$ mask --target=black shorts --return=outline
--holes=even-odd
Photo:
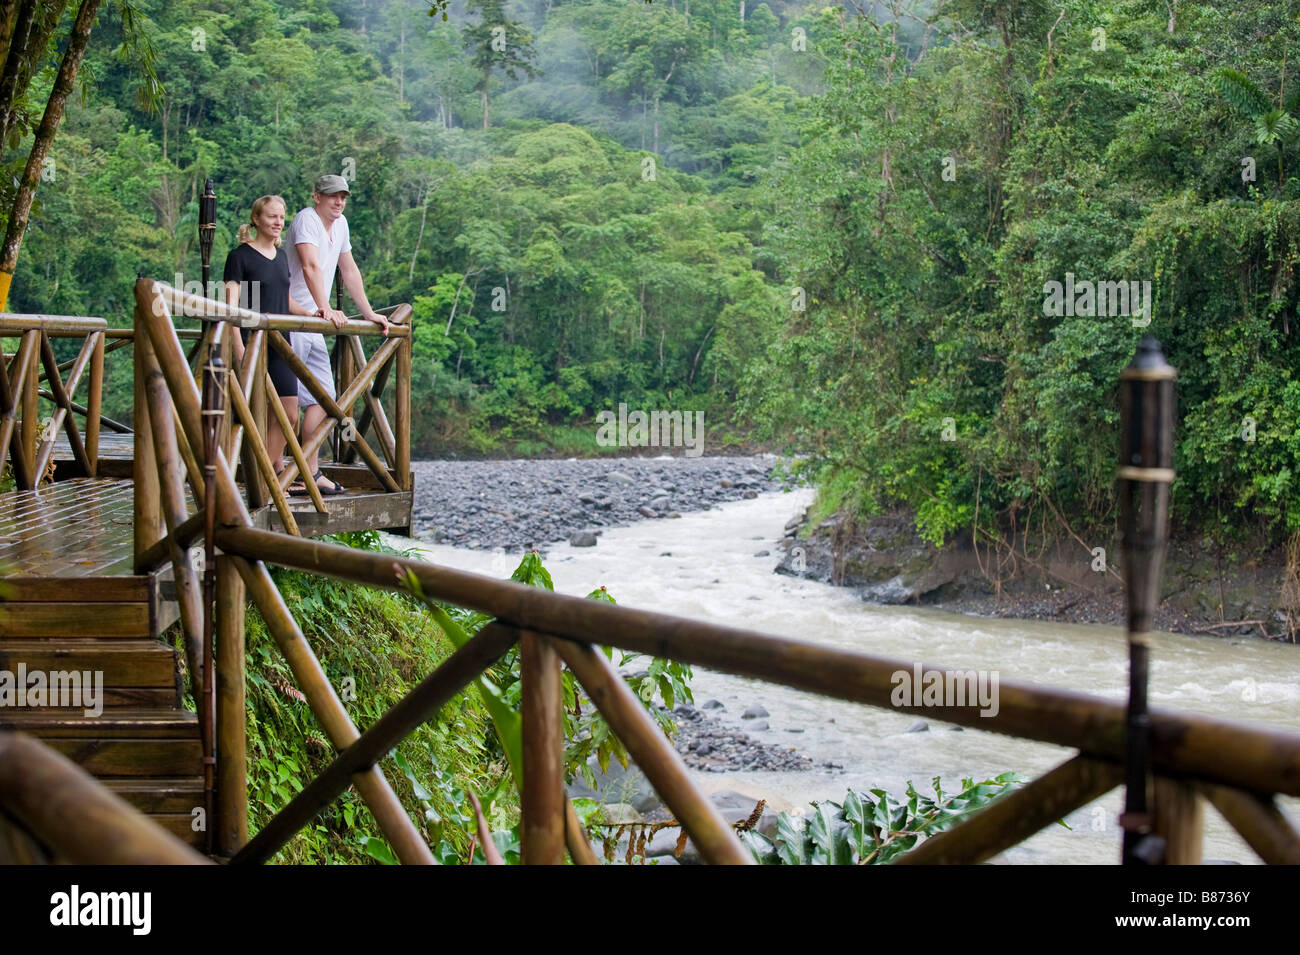
[[[297,398],[298,394],[298,380],[285,359],[277,352],[273,350],[267,355],[267,370],[273,384],[277,396]],[[247,329],[241,329],[241,336],[246,346],[251,336],[251,332]]]
[[[267,357],[267,369],[272,381],[277,395],[282,397],[298,398],[298,380],[288,364],[279,353],[274,352]]]

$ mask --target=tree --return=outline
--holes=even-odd
[[[19,251],[37,189],[82,62],[100,6],[100,0],[80,0],[56,76],[8,212],[3,242],[0,246],[0,311],[6,307]],[[0,4],[0,36],[9,40],[0,87],[0,107],[6,139],[23,128],[29,115],[26,101],[32,77],[45,57],[66,2],[40,3],[35,0],[10,0]],[[127,0],[117,0],[127,40],[123,49],[138,62],[143,74],[142,94],[151,102],[156,102],[158,88],[150,46],[143,38],[134,6]]]
[[[467,0],[467,12],[480,14],[477,25],[466,28],[464,35],[467,50],[471,53],[473,66],[482,75],[474,89],[480,93],[483,113],[483,129],[489,128],[489,86],[493,69],[498,69],[512,80],[517,80],[521,69],[530,79],[538,75],[531,62],[535,55],[532,32],[521,24],[508,18],[504,8],[504,0]]]

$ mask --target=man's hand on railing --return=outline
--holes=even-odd
[[[390,324],[386,317],[372,310],[364,316],[370,321],[378,325],[381,329],[384,335],[387,336]]]
[[[347,322],[347,318],[344,312],[340,310],[329,308],[323,309],[323,317],[327,318],[334,324],[336,328],[341,328],[345,326]]]

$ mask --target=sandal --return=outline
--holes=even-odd
[[[339,483],[327,478],[332,486],[328,487],[320,485],[319,483],[323,476],[322,471],[318,469],[313,475],[313,480],[317,482],[317,486],[321,494],[327,496],[338,495],[342,495],[346,493],[346,489]]]
[[[289,484],[285,490],[286,494],[294,497],[307,496],[308,492],[304,483],[300,477]],[[277,480],[277,484],[282,477],[285,469],[275,469],[275,473]]]

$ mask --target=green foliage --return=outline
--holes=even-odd
[[[398,701],[450,654],[454,646],[408,598],[297,572],[274,571],[275,582],[356,725],[367,727]],[[462,693],[407,737],[381,765],[405,807],[420,806],[425,814],[414,822],[445,855],[465,855],[473,828],[462,819],[463,794],[468,788],[480,793],[503,792],[495,807],[503,823],[517,804],[512,791],[498,789],[510,772],[499,758],[486,710],[474,695]],[[250,830],[255,832],[330,763],[335,751],[313,717],[289,669],[255,608],[250,607],[246,618]],[[350,790],[332,804],[282,850],[276,861],[298,864],[387,861],[392,854],[359,795]],[[355,534],[338,542],[378,549],[377,534]],[[421,784],[406,771],[417,766],[425,782]]]
[[[129,325],[134,275],[198,278],[197,195],[209,175],[217,182],[219,222],[211,259],[217,273],[255,197],[281,193],[291,215],[308,203],[315,176],[355,166],[348,222],[371,302],[414,305],[413,442],[416,452],[593,453],[593,417],[621,401],[646,408],[706,408],[711,426],[731,419],[738,378],[754,344],[753,326],[780,296],[757,246],[763,213],[754,186],[798,137],[798,91],[820,86],[820,65],[791,49],[781,22],[803,17],[796,7],[759,6],[743,27],[732,4],[709,2],[690,8],[584,0],[529,10],[485,0],[444,21],[446,3],[397,2],[357,7],[313,2],[213,5],[195,0],[127,0],[106,5],[85,60],[85,102],[71,102],[54,149],[56,178],[40,187],[13,286],[10,310],[105,316],[114,326]],[[113,378],[105,411],[129,421],[130,391]],[[155,104],[147,109],[136,96],[142,74]],[[22,149],[0,159],[16,172]],[[490,97],[491,129],[481,129]],[[8,180],[0,175],[0,210]]]
[[[741,380],[741,412],[759,423],[761,436],[806,454],[821,487],[818,518],[841,506],[853,517],[899,504],[914,512],[920,532],[935,544],[976,523],[996,536],[1026,511],[1058,512],[1077,528],[1108,534],[1114,525],[1118,374],[1144,333],[1157,336],[1180,376],[1173,520],[1195,527],[1213,524],[1276,542],[1300,525],[1292,381],[1300,355],[1296,331],[1300,180],[1288,175],[1300,152],[1294,56],[1300,25],[1273,3],[1179,4],[1175,15],[1140,3],[993,4],[942,3],[928,19],[951,39],[920,53],[883,11],[878,20],[827,14],[818,26],[828,88],[811,102],[808,134],[760,187],[772,208],[760,244],[793,296],[779,314],[757,324]],[[1150,282],[1149,327],[1128,315],[1052,314],[1045,307],[1045,282],[1063,282],[1069,272],[1079,281]],[[1255,165],[1277,169],[1275,183],[1249,181]],[[1248,417],[1258,436],[1243,440]]]
[[[629,764],[627,751],[598,710],[583,696],[573,674],[566,669],[562,672],[562,692],[566,746],[565,769],[569,781],[579,775],[594,785],[594,775],[588,763],[593,755],[604,772],[614,758],[625,767]],[[522,730],[519,711],[522,690],[519,653],[517,645],[487,674],[476,681],[482,701],[491,714],[500,744],[517,783],[522,780]],[[651,658],[645,672],[625,676],[630,688],[670,739],[676,727],[668,711],[680,702],[694,702],[689,683],[692,674],[690,666],[661,658]],[[443,605],[424,594],[417,578],[408,572],[402,584],[421,601],[455,646],[460,647],[492,619],[486,615]],[[509,579],[516,582],[553,591],[552,579],[535,550],[525,555]],[[603,586],[589,594],[587,599],[616,603]],[[620,652],[619,667],[635,662],[641,655]],[[612,660],[612,648],[599,648]]]
[[[1013,790],[1022,779],[1011,771],[978,783],[967,777],[958,793],[944,793],[939,776],[932,779],[934,797],[918,793],[909,780],[904,800],[894,800],[885,790],[850,791],[842,803],[828,801],[812,803],[813,811],[806,816],[779,813],[774,840],[749,829],[739,835],[761,865],[844,865],[889,863],[915,846],[920,840],[953,827],[965,818]]]

